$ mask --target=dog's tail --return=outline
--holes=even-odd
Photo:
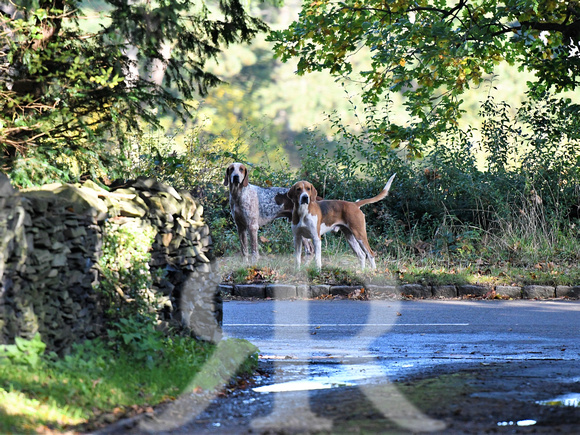
[[[372,198],[356,201],[355,203],[359,208],[367,204],[374,203],[379,201],[383,199],[388,195],[392,182],[396,175],[396,173],[390,177],[390,178],[384,188],[379,194]]]

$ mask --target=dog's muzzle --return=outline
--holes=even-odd
[[[300,204],[309,204],[309,198],[308,194],[304,193],[300,196]]]
[[[240,176],[236,174],[231,176],[231,183],[234,185],[240,184]]]

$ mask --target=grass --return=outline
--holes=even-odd
[[[31,399],[25,394],[19,391],[7,391],[0,388],[0,402],[2,406],[0,413],[0,429],[4,433],[37,433],[48,432],[54,428],[75,426],[84,422],[81,411],[77,407],[61,406],[53,401],[42,402],[36,399]]]
[[[423,258],[406,258],[399,260],[384,259],[377,257],[377,269],[373,271],[367,269],[361,271],[356,257],[349,252],[331,253],[323,253],[323,266],[320,271],[316,270],[312,263],[304,265],[299,271],[295,270],[293,255],[265,255],[254,265],[246,264],[240,256],[220,257],[219,262],[222,280],[229,283],[289,283],[345,285],[359,285],[364,283],[381,284],[400,284],[415,283],[427,285],[479,284],[498,285],[580,285],[580,269],[574,261],[550,262],[539,262],[531,264],[514,264],[503,261],[492,263],[475,260],[448,261],[435,256]]]
[[[580,285],[580,225],[576,222],[547,218],[537,206],[524,210],[516,209],[508,219],[497,217],[492,229],[487,230],[466,224],[462,224],[449,217],[434,231],[431,239],[425,241],[415,232],[386,234],[377,233],[369,226],[369,243],[377,251],[375,271],[360,270],[358,261],[341,235],[330,233],[322,237],[322,271],[315,270],[312,263],[304,259],[301,270],[294,269],[292,242],[271,244],[271,240],[287,240],[292,237],[289,225],[266,226],[260,230],[262,258],[256,265],[247,265],[237,253],[237,237],[231,237],[230,244],[231,251],[219,258],[223,281],[233,283],[295,283],[357,285],[365,283],[383,284],[414,283],[429,285],[473,284],[500,285]]]
[[[61,357],[51,354],[43,354],[35,364],[25,364],[23,360],[4,358],[0,359],[0,433],[42,433],[86,431],[112,422],[123,417],[150,411],[157,404],[173,400],[182,393],[203,390],[210,390],[236,380],[236,376],[252,373],[257,363],[256,348],[244,340],[225,340],[217,344],[201,342],[188,336],[164,337],[152,364],[147,364],[132,354],[116,349],[100,339],[75,346],[69,355]]]

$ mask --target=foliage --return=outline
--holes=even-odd
[[[15,337],[15,344],[11,345],[0,345],[0,361],[6,357],[12,364],[24,364],[34,368],[39,364],[40,357],[44,352],[46,346],[41,339],[40,334],[36,333],[34,337],[31,340],[27,340],[21,337]]]
[[[552,87],[558,90],[576,88],[580,75],[580,58],[577,54],[580,40],[580,4],[576,2],[539,2],[535,0],[517,0],[478,2],[468,0],[454,1],[369,1],[347,0],[338,2],[321,0],[304,3],[298,19],[285,30],[272,32],[270,39],[276,42],[275,52],[284,61],[297,57],[299,74],[325,70],[336,76],[350,78],[354,76],[353,65],[358,53],[370,53],[372,61],[371,67],[360,72],[364,103],[373,106],[388,98],[391,93],[401,93],[406,97],[405,104],[411,124],[384,118],[376,128],[376,133],[387,136],[392,146],[406,145],[411,153],[418,155],[427,144],[454,125],[461,114],[462,95],[469,87],[476,86],[504,60],[536,73],[535,87],[543,91]]]
[[[140,316],[133,316],[128,318],[121,318],[111,326],[114,326],[107,331],[110,340],[109,344],[133,356],[135,360],[151,368],[154,364],[162,349],[162,342],[163,332],[156,330],[153,319]]]
[[[145,226],[140,220],[131,220],[119,225],[113,222],[108,222],[105,228],[103,246],[103,254],[98,261],[101,272],[100,291],[104,295],[106,319],[108,323],[107,332],[110,346],[118,350],[131,355],[137,361],[149,367],[153,365],[163,351],[162,346],[164,333],[156,329],[158,310],[161,304],[160,298],[151,290],[152,278],[149,266],[150,250],[155,234],[153,227]]]
[[[176,145],[174,136],[149,136],[146,141],[135,146],[132,155],[132,174],[153,177],[177,187],[190,189],[197,199],[204,207],[204,219],[211,223],[212,237],[214,253],[219,256],[232,246],[239,245],[235,228],[233,228],[229,208],[228,189],[224,185],[225,168],[233,161],[244,162],[251,170],[250,176],[253,184],[264,186],[279,186],[288,184],[288,174],[292,172],[288,163],[276,154],[272,155],[258,144],[247,145],[242,138],[209,138],[201,133],[200,128],[194,128],[186,134],[184,152],[171,151]],[[272,231],[267,238],[262,238],[265,252],[276,252],[291,242],[291,235],[281,222],[273,222]],[[258,152],[264,154],[259,163],[249,162],[249,154]]]
[[[258,36],[249,47],[239,46],[224,52],[214,70],[226,79],[229,84],[211,89],[199,107],[199,115],[192,122],[202,130],[202,138],[209,140],[216,138],[235,141],[242,141],[253,151],[247,156],[252,163],[258,163],[264,159],[275,161],[278,155],[287,156],[294,165],[298,164],[298,157],[294,143],[309,141],[314,134],[319,148],[334,147],[332,133],[325,119],[325,112],[340,110],[344,120],[349,121],[348,105],[344,97],[344,89],[328,74],[318,74],[303,78],[294,74],[294,65],[280,63],[272,56],[272,44]],[[261,13],[270,18],[269,24],[276,26],[284,17],[297,11],[298,4],[287,4],[283,10],[260,5]]]
[[[104,295],[107,304],[106,313],[110,321],[115,321],[131,316],[144,317],[151,317],[151,311],[156,305],[155,295],[150,289],[152,280],[149,266],[150,250],[155,234],[152,227],[144,226],[140,220],[131,220],[119,225],[113,221],[107,222],[104,233],[103,248],[103,254],[98,261],[102,277],[100,284],[100,291]]]
[[[200,127],[194,127],[185,135],[181,152],[176,151],[179,147],[176,138],[177,134],[171,135],[148,134],[141,139],[134,142],[131,153],[132,161],[131,172],[156,178],[177,188],[194,188],[198,197],[205,197],[208,193],[208,187],[223,183],[224,167],[232,160],[237,160],[241,158],[240,145],[239,141],[220,138],[203,139]]]
[[[262,21],[248,15],[238,0],[221,1],[213,12],[205,2],[179,1],[134,2],[125,0],[103,0],[100,10],[88,10],[77,0],[27,0],[22,2],[7,2],[0,5],[3,12],[0,18],[3,67],[0,76],[0,138],[1,166],[4,171],[11,171],[22,156],[46,163],[50,172],[64,171],[67,177],[77,178],[84,173],[102,177],[105,168],[115,168],[118,161],[124,159],[130,131],[140,131],[140,120],[153,127],[160,126],[158,116],[164,113],[174,113],[184,120],[192,113],[187,101],[220,82],[218,77],[205,69],[206,60],[215,56],[225,47],[234,42],[248,42],[259,32],[268,29]],[[100,14],[98,29],[85,25],[85,13]]]
[[[250,151],[235,143],[221,152],[215,152],[212,142],[197,138],[185,154],[168,155],[155,151],[157,158],[149,170],[163,178],[192,184],[204,205],[212,234],[216,255],[236,255],[238,247],[237,233],[229,212],[227,189],[223,185],[224,169],[232,161],[241,161],[250,166],[252,183],[263,186],[289,186],[301,178],[312,181],[323,198],[353,200],[374,196],[393,173],[398,173],[386,200],[364,207],[371,246],[382,256],[398,258],[435,256],[445,261],[475,261],[482,258],[532,265],[551,256],[567,262],[578,255],[573,251],[579,206],[577,194],[580,188],[580,153],[577,105],[564,98],[559,99],[548,93],[531,92],[520,107],[513,108],[504,102],[496,102],[491,96],[481,105],[482,128],[461,129],[456,126],[437,136],[437,145],[425,149],[425,157],[418,160],[390,148],[376,128],[381,118],[391,116],[392,106],[364,107],[364,113],[357,118],[356,133],[347,127],[337,112],[329,116],[337,137],[335,150],[317,147],[317,136],[299,144],[301,157],[299,170],[294,171],[284,162],[263,161],[258,164],[248,163]],[[279,220],[259,230],[262,255],[287,254],[292,251],[292,234],[286,222]],[[328,234],[323,240],[323,250],[328,257],[349,251],[341,235]],[[151,149],[162,149],[163,143],[151,141]],[[180,161],[179,167],[163,164],[165,160]],[[142,153],[142,167],[147,167],[148,157]]]

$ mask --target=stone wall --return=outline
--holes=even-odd
[[[163,303],[159,315],[162,322],[186,324],[201,338],[212,340],[218,339],[221,320],[221,301],[217,293],[218,277],[213,267],[209,229],[203,220],[203,210],[187,191],[180,191],[151,179],[142,178],[116,186],[108,191],[89,181],[82,185],[56,184],[19,191],[14,190],[5,175],[0,174],[0,343],[12,343],[16,336],[29,338],[39,331],[49,350],[64,351],[74,342],[103,334],[104,323],[102,297],[99,291],[100,273],[98,261],[102,253],[103,233],[137,220],[140,225],[152,227],[156,235],[151,250],[150,269],[154,278],[152,290]]]

